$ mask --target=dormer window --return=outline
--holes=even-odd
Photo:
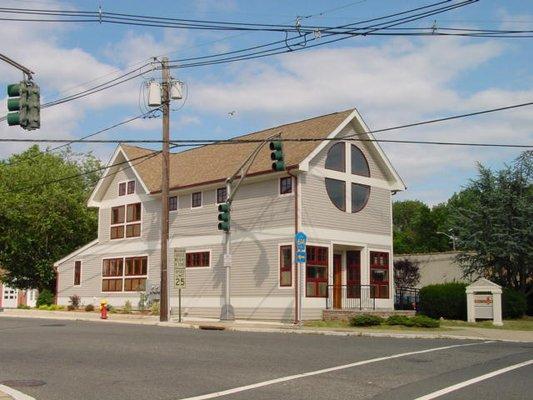
[[[119,196],[123,196],[127,194],[129,195],[135,193],[135,180],[130,180],[132,181],[120,182],[119,184],[119,188],[118,192]]]

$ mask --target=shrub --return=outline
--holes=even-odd
[[[81,303],[81,299],[80,296],[76,295],[73,295],[69,297],[70,306],[71,304],[72,308],[72,309],[70,307],[67,309],[72,310],[73,310],[78,309]]]
[[[31,307],[27,305],[23,304],[20,304],[16,307],[19,309],[31,309]]]
[[[420,296],[419,305],[420,313],[432,318],[441,318],[460,320],[466,320],[467,315],[466,300],[466,283],[445,283],[425,286],[420,291]]]
[[[96,309],[95,308],[93,304],[89,304],[85,306],[85,311],[88,312],[92,312]]]
[[[142,291],[139,295],[138,309],[142,312],[146,310],[148,299],[148,295],[146,292]]]
[[[503,318],[519,318],[523,317],[527,310],[527,303],[526,296],[522,293],[512,289],[504,288],[502,295],[502,314]]]
[[[43,289],[39,294],[37,300],[36,305],[38,308],[43,305],[50,305],[54,302],[54,297],[51,291],[47,289]]]
[[[107,304],[106,307],[108,312],[111,313],[115,313],[116,311],[114,307],[110,304]]]
[[[381,317],[373,315],[363,314],[364,315],[360,315],[353,317],[350,321],[350,325],[353,326],[372,326],[379,325],[384,321]]]
[[[151,306],[151,314],[154,315],[159,315],[160,313],[160,308],[159,301],[154,301]]]
[[[76,310],[76,307],[74,305],[70,304],[67,306],[67,310],[70,311]]]
[[[400,325],[410,327],[410,326],[414,326],[414,323],[412,319],[407,316],[403,315],[390,315],[385,322],[388,325]]]
[[[417,316],[410,318],[410,322],[413,324],[412,326],[427,328],[436,328],[440,326],[440,321],[426,316],[424,315],[417,315]]]
[[[126,314],[131,314],[132,312],[132,305],[130,301],[128,299],[125,303],[123,310],[123,313]]]

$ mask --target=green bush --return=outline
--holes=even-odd
[[[445,283],[425,286],[420,291],[419,309],[420,313],[429,317],[437,319],[441,318],[456,320],[466,320],[467,315],[466,300],[466,283]]]
[[[509,318],[519,318],[523,317],[527,310],[527,303],[526,296],[522,293],[512,289],[504,288],[502,295],[502,315],[504,319]]]
[[[353,326],[372,326],[379,325],[384,321],[381,317],[373,315],[363,314],[364,315],[360,315],[353,317],[350,321],[350,325]]]
[[[159,301],[154,301],[151,306],[151,314],[154,315],[160,315],[160,306]]]
[[[36,305],[38,308],[43,305],[49,305],[53,304],[54,300],[54,296],[51,291],[47,289],[43,289],[39,294],[37,300]]]
[[[92,312],[96,309],[95,308],[93,304],[89,304],[85,306],[85,311],[88,312]]]
[[[122,311],[125,314],[131,314],[132,312],[132,305],[130,301],[128,299],[125,303],[124,307]]]
[[[388,325],[400,325],[408,327],[414,326],[414,321],[413,323],[412,319],[407,316],[403,315],[390,315],[385,322]]]
[[[410,322],[415,326],[417,327],[430,328],[436,328],[440,326],[440,321],[426,316],[424,315],[417,315],[417,316],[410,318]]]
[[[77,309],[76,308],[74,305],[70,304],[67,306],[67,310],[69,311],[73,311]]]
[[[19,309],[31,309],[31,307],[24,304],[20,304],[16,307]]]

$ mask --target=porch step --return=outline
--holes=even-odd
[[[377,310],[371,309],[367,310],[351,309],[327,309],[323,311],[323,321],[348,321],[355,316],[364,314],[369,315],[375,315],[384,318],[394,315],[415,316],[416,312],[415,310]]]

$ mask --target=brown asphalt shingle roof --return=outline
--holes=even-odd
[[[224,180],[233,174],[256,147],[258,143],[241,143],[237,144],[220,144],[208,145],[177,153],[170,153],[170,188],[173,189],[215,182]],[[348,110],[275,127],[238,137],[240,139],[263,139],[280,132],[282,138],[324,138],[339,126],[354,110]],[[156,156],[132,161],[134,167],[148,188],[150,192],[159,192],[161,187],[161,153]],[[315,142],[284,142],[285,163],[287,167],[298,166],[321,142]],[[249,174],[267,173],[271,171],[270,151],[268,146],[264,146],[249,170]],[[155,152],[152,150],[126,145],[121,145],[129,160]]]

